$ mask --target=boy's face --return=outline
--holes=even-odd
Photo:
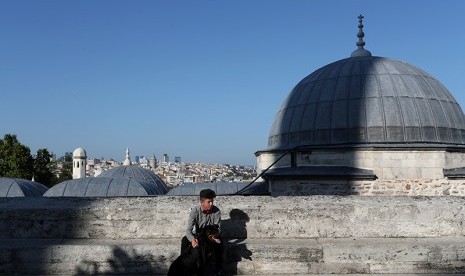
[[[214,200],[212,199],[202,198],[201,201],[200,200],[202,210],[211,210],[211,209],[213,205]]]

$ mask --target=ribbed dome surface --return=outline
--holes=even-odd
[[[135,179],[152,182],[156,184],[163,193],[161,194],[165,194],[168,192],[168,188],[162,179],[150,170],[137,166],[129,165],[131,166],[122,166],[116,167],[106,171],[102,172],[97,178],[118,178]]]
[[[101,197],[124,196],[136,196],[159,195],[163,195],[167,192],[158,185],[153,182],[139,179],[114,178],[96,177],[89,177],[87,178],[83,178],[64,181],[50,188],[43,196],[46,197]]]
[[[168,188],[162,179],[149,170],[135,166],[121,166],[103,172],[97,177],[92,177],[76,179],[64,181],[50,188],[44,195],[44,197],[95,197],[120,196],[135,196],[158,195],[164,195],[168,192]]]
[[[319,147],[340,145],[349,146],[393,147],[405,145],[415,147],[439,145],[453,147],[463,147],[465,142],[465,121],[463,112],[451,94],[441,83],[419,68],[400,61],[379,57],[356,57],[340,60],[320,68],[299,82],[289,95],[276,115],[269,137],[269,150],[288,149],[300,146]]]
[[[0,178],[0,198],[3,197],[40,197],[47,191],[47,187],[39,183],[27,180],[22,179],[4,178]]]

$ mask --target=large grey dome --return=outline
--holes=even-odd
[[[277,114],[269,136],[269,150],[289,149],[300,146],[316,147],[349,146],[392,147],[404,146],[415,147],[434,146],[463,147],[465,142],[465,120],[463,112],[451,94],[441,83],[419,68],[403,62],[385,58],[366,55],[340,60],[322,67],[306,77],[296,85],[282,105]]]
[[[64,181],[50,188],[43,196],[46,197],[101,197],[124,196],[136,196],[159,195],[164,195],[166,192],[153,182],[139,179],[117,178],[95,177],[91,177],[87,178],[83,178]]]
[[[168,192],[168,188],[162,179],[149,170],[136,166],[120,166],[106,171],[102,173],[97,177],[75,179],[62,182],[49,189],[44,195],[44,197],[96,197],[119,196],[136,196],[159,195],[164,195]]]
[[[4,178],[0,178],[0,197],[40,197],[47,191],[47,187],[39,183],[32,181],[22,179]]]
[[[119,166],[103,172],[97,178],[118,178],[135,179],[152,182],[156,184],[161,191],[163,191],[163,194],[166,194],[169,190],[164,182],[161,178],[151,171],[147,169],[142,168],[138,166],[128,165],[130,166]]]

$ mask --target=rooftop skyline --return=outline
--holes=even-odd
[[[461,106],[465,107],[465,80],[463,76],[465,60],[465,38],[463,34],[465,2],[456,0],[445,3],[440,1],[235,1],[231,2],[151,1],[0,1],[0,83],[2,99],[0,134],[13,133],[34,152],[39,148],[47,148],[59,156],[78,147],[85,148],[89,157],[105,157],[123,160],[126,147],[130,147],[132,156],[156,154],[158,159],[166,152],[172,157],[181,156],[187,162],[224,163],[255,165],[254,151],[267,148],[268,135],[276,112],[290,91],[301,79],[324,65],[348,57],[357,48],[358,14],[364,14],[365,48],[375,55],[404,61],[424,70],[445,85]]]

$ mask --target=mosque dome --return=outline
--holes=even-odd
[[[47,191],[47,187],[37,182],[22,179],[4,178],[0,178],[0,198],[5,197],[40,197]]]
[[[156,184],[163,193],[164,194],[168,192],[168,188],[164,182],[161,178],[151,171],[138,166],[132,165],[127,166],[122,166],[116,167],[106,171],[104,171],[97,177],[108,178],[117,178],[134,179],[151,182]]]
[[[82,178],[64,181],[50,188],[43,196],[46,197],[100,197],[123,196],[137,196],[158,195],[162,195],[166,193],[163,186],[160,186],[153,182],[139,179],[119,178],[97,177],[91,177],[87,178]]]
[[[86,151],[82,148],[78,148],[74,150],[73,155],[74,158],[86,158]]]
[[[463,111],[449,91],[437,80],[423,70],[404,62],[382,57],[374,56],[364,48],[362,25],[360,20],[358,49],[353,52],[351,57],[334,62],[318,69],[300,81],[292,90],[277,113],[269,137],[268,144],[269,150],[280,150],[298,147],[332,147],[336,146],[351,147],[406,147],[412,148],[421,147],[465,147],[465,117]]]

